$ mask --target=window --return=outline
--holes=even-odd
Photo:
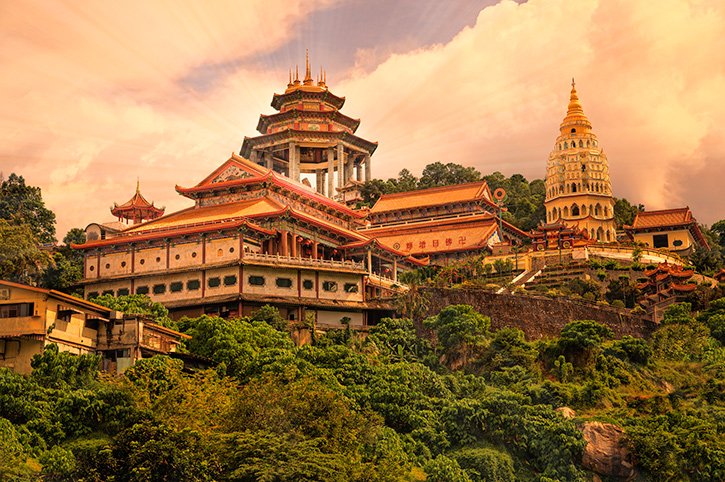
[[[128,296],[130,292],[128,288],[122,288],[118,290],[117,291],[117,296]]]
[[[125,268],[127,264],[126,261],[122,261],[121,263],[121,267],[124,268]]]
[[[337,282],[333,281],[324,281],[322,285],[323,289],[323,290],[331,292],[336,292],[338,287]]]
[[[106,263],[105,267],[106,269],[110,269],[110,263]]]
[[[90,270],[91,272],[95,270],[95,267],[94,266],[90,266],[89,268],[89,272]]]
[[[221,248],[217,250],[217,255],[218,257],[222,257],[223,255],[223,251]]]
[[[572,128],[571,131],[571,133],[576,133],[576,128]]]
[[[153,286],[153,293],[158,295],[159,294],[164,294],[166,291],[166,285],[164,284],[157,284]]]
[[[145,295],[147,295],[149,292],[149,287],[147,286],[140,286],[136,288],[136,294]]]
[[[85,328],[87,328],[98,331],[99,326],[99,320],[96,318],[86,318],[86,319],[84,323]]]
[[[114,291],[112,290],[105,290],[101,293],[104,295],[108,295],[112,296],[114,295]]]
[[[139,264],[143,265],[144,263],[145,265],[145,261],[144,259],[140,259]]]
[[[200,281],[198,280],[188,280],[186,286],[187,290],[192,291],[199,290],[200,288]]]
[[[180,260],[180,254],[176,254],[175,256],[175,260]]]
[[[237,276],[235,275],[229,275],[224,277],[223,281],[225,286],[233,286],[237,284]]]
[[[683,245],[683,241],[681,240],[674,240],[672,244],[676,247],[679,247]]]
[[[357,284],[355,283],[345,283],[344,286],[344,291],[347,293],[357,293],[359,289]]]
[[[159,257],[157,257],[156,260],[157,263],[160,263],[161,262],[161,258]],[[142,263],[143,265],[143,260]]]
[[[302,285],[304,289],[309,290],[313,289],[314,287],[314,282],[311,280],[307,279],[303,281]]]
[[[191,255],[192,258],[194,258],[198,255],[197,254],[196,252],[192,252]]]
[[[230,253],[234,253],[235,250],[234,247],[230,247],[229,250]]]
[[[668,236],[667,234],[662,234],[658,235],[653,235],[653,244],[654,248],[665,248],[669,247]]]
[[[221,281],[220,277],[211,277],[213,278],[209,278],[207,282],[208,286],[208,287],[212,288],[219,287],[221,283]]]
[[[257,286],[264,286],[265,284],[265,278],[261,276],[252,275],[248,277],[248,282],[250,285]]]
[[[9,318],[20,317],[33,316],[33,303],[16,303],[12,304],[0,305],[0,318]]]
[[[175,282],[171,282],[169,287],[171,292],[178,292],[182,291],[183,287],[183,282],[179,281]]]
[[[292,280],[288,278],[276,278],[276,286],[282,288],[290,288],[292,285]]]

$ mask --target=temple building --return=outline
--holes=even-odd
[[[322,70],[316,82],[312,79],[309,58],[307,54],[304,78],[301,82],[296,68],[293,80],[291,71],[287,88],[283,94],[274,94],[271,105],[279,113],[260,116],[257,128],[261,135],[254,137],[245,137],[240,152],[241,156],[296,181],[300,181],[303,174],[310,176],[316,191],[331,198],[337,198],[336,189],[343,189],[351,179],[363,182],[371,179],[371,157],[378,144],[354,135],[361,121],[340,113],[346,99],[330,93],[326,83],[326,73]]]
[[[520,245],[530,236],[499,217],[499,208],[492,200],[490,189],[484,180],[470,183],[382,195],[368,212],[366,226],[358,231],[409,255],[429,258],[432,264],[445,264],[452,260],[491,251],[493,246],[505,241]]]
[[[631,226],[625,226],[626,231],[631,240],[649,247],[666,249],[685,256],[691,254],[697,246],[709,248],[707,241],[688,206],[683,208],[638,212]]]
[[[554,223],[560,221],[568,225],[587,230],[590,238],[602,242],[616,242],[616,225],[614,219],[614,201],[606,156],[592,130],[592,125],[584,113],[573,81],[567,113],[560,126],[560,134],[556,140],[554,149],[549,156],[546,175],[546,195],[545,202],[547,223]]]
[[[665,309],[673,303],[684,301],[689,294],[696,290],[697,285],[688,281],[694,276],[694,270],[686,269],[681,266],[666,263],[662,263],[653,269],[644,271],[647,279],[637,284],[636,288],[643,293],[637,302],[650,313],[656,322],[661,321]]]
[[[290,320],[315,320],[318,326],[339,326],[341,318],[350,318],[352,328],[362,329],[391,310],[390,297],[401,288],[397,282],[398,272],[428,263],[362,234],[356,229],[363,226],[365,215],[331,199],[305,185],[266,167],[233,154],[230,158],[194,187],[176,187],[177,193],[195,201],[192,207],[131,226],[104,239],[97,238],[73,247],[84,251],[84,282],[86,299],[102,294],[146,294],[165,305],[175,317],[208,313],[230,316],[246,315],[265,304],[274,304]]]
[[[114,203],[114,207],[111,209],[111,213],[121,222],[136,224],[148,220],[156,219],[164,214],[165,208],[158,208],[144,198],[140,191],[140,181],[137,182],[136,192],[130,200],[120,205]]]

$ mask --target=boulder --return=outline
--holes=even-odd
[[[576,412],[572,409],[568,407],[559,407],[554,410],[557,412],[564,418],[567,419],[572,419],[576,417]]]
[[[633,455],[626,446],[624,442],[623,430],[615,425],[601,422],[585,422],[582,428],[583,436],[587,444],[584,450],[582,463],[585,468],[602,475],[626,479],[632,478],[635,473]]]

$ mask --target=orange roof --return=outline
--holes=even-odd
[[[210,206],[188,208],[156,219],[142,224],[136,225],[124,231],[124,234],[131,233],[139,233],[153,230],[180,227],[191,224],[212,222],[250,216],[259,214],[276,212],[282,208],[280,204],[267,197]]]
[[[694,221],[689,207],[680,208],[654,211],[646,211],[637,213],[632,226],[633,229],[640,229],[686,225]]]
[[[71,303],[75,303],[79,305],[92,310],[105,312],[109,314],[114,311],[117,311],[104,306],[96,304],[56,290],[40,288],[23,284],[2,280],[0,280],[0,285],[27,290],[54,296],[55,297]]]
[[[369,213],[375,213],[407,209],[414,209],[429,206],[479,200],[484,199],[488,191],[488,187],[486,181],[478,181],[470,183],[438,187],[420,190],[382,195],[371,209]]]

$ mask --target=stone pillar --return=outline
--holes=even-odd
[[[370,181],[371,179],[371,166],[370,162],[371,158],[370,154],[366,154],[364,159],[365,167],[365,178],[364,182]]]
[[[350,155],[346,163],[345,176],[345,183],[349,182],[353,177],[353,171],[355,159],[355,156]]]
[[[251,162],[256,164],[258,160],[258,152],[256,149],[252,149],[250,155],[250,159],[249,159]]]
[[[326,195],[331,198],[333,197],[334,189],[334,149],[331,147],[327,149],[328,168],[327,166],[327,190]]]
[[[319,243],[316,241],[314,241],[312,245],[312,258],[316,260],[318,259],[318,249]]]
[[[265,151],[264,153],[264,157],[265,167],[269,169],[273,169],[273,153],[269,151]]]
[[[368,250],[367,253],[367,260],[368,270],[368,274],[372,274],[372,254],[371,250]]]
[[[293,180],[298,181],[300,180],[299,152],[299,147],[293,142],[289,142],[288,154],[289,161],[288,164],[288,177]]]
[[[298,253],[298,236],[293,234],[292,236],[291,234],[291,257],[297,257]]]
[[[398,269],[397,260],[398,259],[394,258],[393,263],[393,280],[396,284],[397,282],[397,271]]]
[[[337,144],[337,155],[338,181],[338,188],[342,188],[344,186],[345,182],[344,178],[345,170],[344,146],[341,144]],[[334,198],[335,195],[328,196]]]
[[[355,167],[355,180],[362,182],[362,166],[360,161]]]

